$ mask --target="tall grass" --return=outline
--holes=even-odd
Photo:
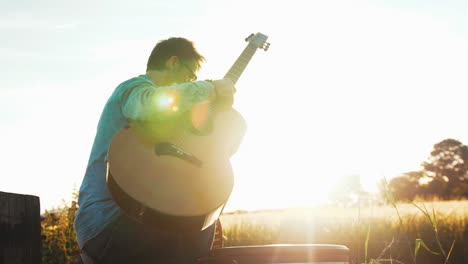
[[[54,212],[46,211],[41,222],[42,234],[43,239],[42,242],[42,263],[51,264],[67,264],[80,263],[79,258],[80,249],[76,240],[76,234],[73,225],[77,208],[77,204],[76,201],[72,201],[70,206],[65,204],[61,207],[57,209],[54,209]]]
[[[261,245],[283,243],[311,243],[347,245],[350,249],[351,263],[468,263],[468,201],[437,201],[433,202],[395,203],[381,206],[376,205],[356,207],[325,206],[313,208],[301,208],[278,210],[268,210],[237,213],[224,213],[221,217],[226,246]],[[42,225],[43,239],[43,263],[76,263],[79,252],[73,228],[74,215],[76,211],[76,203],[72,202],[70,206],[65,206],[53,214],[46,212]]]
[[[225,239],[225,246],[257,245],[280,243],[319,243],[342,244],[350,248],[351,259],[353,263],[363,263],[372,260],[392,260],[396,263],[468,263],[467,249],[468,245],[468,201],[438,201],[436,202],[422,202],[394,204],[381,206],[351,207],[347,208],[330,206],[317,208],[305,208],[250,212],[241,214],[233,213],[225,213],[221,217]]]

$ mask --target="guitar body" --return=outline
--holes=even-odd
[[[233,109],[214,113],[213,117],[208,118],[207,126],[202,113],[206,107],[202,106],[197,109],[192,109],[190,122],[181,122],[183,126],[162,126],[153,130],[137,124],[131,124],[129,128],[123,128],[113,137],[108,153],[107,176],[107,186],[113,198],[123,211],[143,224],[177,232],[187,232],[203,230],[214,223],[221,213],[233,189],[234,179],[230,159],[237,149],[245,132],[245,122],[241,115]],[[249,43],[224,78],[230,78],[235,84],[257,49],[268,50],[267,36],[259,33],[252,34],[245,40]],[[193,127],[200,128],[205,133],[194,133]]]
[[[198,135],[187,129],[178,132],[167,142],[156,142],[142,138],[135,127],[123,128],[113,138],[108,154],[108,167],[107,180],[109,189],[114,199],[123,210],[129,215],[145,224],[162,227],[166,229],[187,231],[202,230],[212,224],[219,216],[232,191],[234,180],[230,159],[231,155],[235,152],[240,143],[245,130],[245,121],[237,111],[232,109],[227,111],[216,113],[213,122],[214,130],[205,135]],[[181,156],[176,151],[182,151],[197,159],[196,163]],[[172,147],[165,151],[158,151],[158,146],[165,146],[170,143]]]

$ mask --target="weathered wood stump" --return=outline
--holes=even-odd
[[[31,264],[41,263],[41,239],[40,200],[37,196],[0,192],[0,264]]]

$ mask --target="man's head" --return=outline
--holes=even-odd
[[[172,83],[178,83],[196,80],[196,72],[200,69],[201,63],[205,60],[203,56],[198,53],[192,42],[184,38],[168,38],[170,39],[163,40],[157,43],[150,56],[147,63],[147,73],[153,73],[152,76],[157,76],[156,78],[159,85],[164,85]]]

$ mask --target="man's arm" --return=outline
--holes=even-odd
[[[197,82],[190,82],[166,86],[156,87],[150,83],[146,83],[140,84],[130,89],[126,95],[124,95],[122,103],[122,109],[124,116],[133,121],[140,122],[155,122],[162,121],[174,118],[190,110],[196,104],[203,102],[213,102],[216,98],[215,84],[207,81],[199,81]]]

